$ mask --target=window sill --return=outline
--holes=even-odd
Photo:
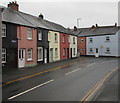
[[[34,39],[26,39],[32,41]]]
[[[33,60],[31,59],[26,60],[29,62],[33,62]]]
[[[43,59],[39,59],[36,61],[43,61]]]

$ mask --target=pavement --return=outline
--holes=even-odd
[[[118,82],[118,72],[117,72],[106,82],[105,86],[101,89],[99,94],[96,98],[95,101],[106,101],[108,102],[117,101],[115,102],[119,101],[118,91],[120,87],[120,84]]]
[[[75,59],[64,60],[51,63],[43,64],[45,63],[41,64],[40,64],[34,67],[30,67],[20,68],[11,68],[3,69],[2,72],[2,83],[4,84],[6,82],[19,78],[29,75],[37,73],[43,71],[48,70],[48,69],[57,67],[62,66],[66,64],[70,65],[69,64],[83,59],[85,58],[73,58]]]

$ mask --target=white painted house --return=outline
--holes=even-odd
[[[86,37],[86,55],[95,56],[112,56],[119,57],[120,55],[120,27],[117,27],[116,23],[114,26],[101,26],[95,25],[97,26],[92,26],[91,28],[87,28],[81,29],[81,32],[77,35],[81,37]]]
[[[71,35],[70,36],[70,50],[71,54],[70,52],[72,58],[78,57],[77,56],[77,36]]]

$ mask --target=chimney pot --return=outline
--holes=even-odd
[[[75,25],[74,27],[74,31],[77,31],[77,27]]]
[[[44,19],[44,15],[43,17],[42,13],[40,13],[39,17],[43,19]]]
[[[19,11],[19,4],[18,6],[17,1],[13,2],[14,1],[10,2],[9,1],[8,8],[10,8],[16,11]]]

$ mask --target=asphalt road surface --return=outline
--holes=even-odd
[[[72,65],[55,70],[49,72],[34,76],[31,78],[29,78],[15,82],[3,86],[3,101],[81,101],[92,88],[108,73],[112,70],[118,67],[118,59],[116,58],[105,58],[107,57],[99,58],[88,57],[86,58],[85,58]]]

